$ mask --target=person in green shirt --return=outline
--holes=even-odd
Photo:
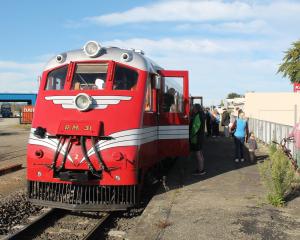
[[[197,175],[202,175],[206,173],[204,169],[204,159],[202,150],[203,146],[204,137],[205,117],[204,112],[200,104],[194,104],[191,115],[190,126],[189,124],[190,135],[189,133],[190,149],[192,155],[195,155],[197,162],[197,169],[194,174]]]

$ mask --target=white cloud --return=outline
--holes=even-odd
[[[195,23],[190,23],[178,24],[175,28],[176,30],[181,31],[207,31],[215,33],[237,33],[250,34],[257,33],[265,35],[275,32],[267,22],[260,20],[254,20],[252,21],[244,21],[246,22],[240,21],[229,22],[215,23],[207,23],[203,24]]]
[[[0,77],[1,87],[5,87],[5,85],[8,85],[7,83],[13,81],[21,80],[19,81],[21,81],[27,78],[28,77],[27,75],[23,73],[7,72],[0,72]],[[5,83],[6,81],[6,84]]]
[[[251,3],[248,1],[210,1],[206,0],[202,1],[172,1],[163,1],[152,4],[146,6],[136,7],[123,12],[118,12],[85,18],[85,20],[98,24],[117,25],[142,22],[176,22],[180,21],[187,22],[220,21],[242,20],[253,19],[277,19],[280,21],[285,19],[288,20],[292,17],[299,16],[300,7],[300,3],[295,1],[288,1],[278,0],[265,2],[263,1],[255,1]]]
[[[22,63],[11,61],[1,61],[0,59],[0,69],[14,69],[19,70],[32,71],[36,71],[41,69],[44,63]]]
[[[198,95],[203,95],[205,104],[219,104],[221,99],[225,97],[230,92],[237,92],[243,94],[247,91],[291,91],[292,89],[287,79],[283,79],[275,73],[281,60],[280,57],[255,57],[250,54],[254,51],[269,52],[277,52],[284,48],[282,43],[279,40],[270,42],[253,40],[227,40],[185,39],[181,40],[172,38],[153,40],[135,38],[137,39],[115,40],[104,43],[104,45],[113,45],[128,48],[134,47],[143,49],[149,57],[166,69],[175,70],[188,70],[190,77],[190,88],[191,94]]]
[[[109,46],[117,46],[123,48],[135,48],[144,50],[146,54],[154,57],[159,56],[175,56],[179,57],[187,55],[195,56],[200,54],[211,55],[217,55],[236,54],[240,56],[253,53],[254,51],[259,52],[273,52],[282,49],[283,51],[290,42],[288,40],[284,41],[280,39],[264,40],[249,40],[229,39],[225,39],[193,38],[172,38],[168,37],[155,40],[146,38],[135,38],[124,40],[119,39],[103,42],[104,45]]]
[[[226,49],[216,42],[210,40],[204,39],[186,39],[188,38],[183,39],[177,38],[179,39],[171,38],[164,38],[157,40],[150,39],[144,38],[132,38],[134,39],[122,40],[115,40],[104,42],[104,46],[105,45],[117,46],[123,48],[131,48],[142,49],[147,53],[152,55],[171,54],[175,55],[184,53],[188,52],[201,53],[214,53],[226,51]]]
[[[118,25],[122,25],[138,23],[152,23],[163,22],[176,23],[175,28],[181,30],[187,29],[192,30],[198,26],[203,29],[214,33],[217,32],[241,33],[245,34],[254,33],[267,34],[271,33],[283,36],[290,34],[295,37],[298,34],[296,30],[300,21],[300,2],[291,0],[257,1],[238,0],[234,1],[217,0],[211,1],[208,0],[198,1],[166,0],[143,6],[137,7],[121,12],[117,12],[96,16],[87,17],[75,25],[83,26],[88,23],[111,26]]]
[[[226,20],[243,19],[253,17],[253,10],[249,4],[238,1],[233,2],[211,1],[164,1],[142,7],[136,7],[126,11],[85,18],[88,21],[99,24],[116,25],[140,22],[163,22],[168,21],[172,22],[177,21],[187,21],[194,22],[214,20]]]
[[[23,63],[11,61],[0,61],[0,79],[1,91],[6,92],[33,92],[31,91],[37,92],[38,86],[38,82],[37,80],[39,75],[41,74],[44,63],[40,62],[34,63]]]

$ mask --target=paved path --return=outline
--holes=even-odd
[[[129,232],[127,238],[131,240],[142,239],[163,239],[167,240],[182,239],[192,240],[205,239],[290,239],[300,239],[300,197],[291,200],[286,208],[275,208],[266,204],[264,189],[259,180],[257,165],[250,165],[246,163],[237,166],[233,161],[233,146],[232,139],[216,138],[207,140],[205,149],[206,167],[208,171],[207,176],[195,176],[191,175],[195,165],[193,161],[181,159],[176,164],[169,175],[167,184],[171,191],[162,191],[154,197],[140,218],[138,227]],[[259,155],[262,160],[266,158],[265,149],[261,149]]]
[[[21,158],[23,160],[25,159],[26,151],[27,144],[29,135],[30,127],[25,125],[20,125],[17,118],[10,118],[6,119],[0,118],[0,164],[2,165],[6,162],[12,161],[15,162],[20,162]]]
[[[23,164],[23,169],[21,170],[0,176],[0,198],[2,198],[13,192],[27,188],[26,187],[26,170],[24,167],[26,167],[26,151],[29,134],[30,130],[30,126],[20,125],[17,118],[12,118],[6,119],[0,118],[0,168],[10,166],[16,164]]]

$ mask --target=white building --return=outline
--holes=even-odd
[[[244,109],[244,106],[246,101],[245,97],[241,97],[239,98],[225,99],[224,102],[224,107],[228,109],[235,109],[237,107],[241,108],[239,109]]]

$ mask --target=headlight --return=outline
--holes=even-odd
[[[86,55],[88,55],[90,57],[96,57],[99,53],[101,49],[101,47],[99,43],[95,41],[90,41],[85,44],[83,49]]]
[[[92,103],[92,101],[91,97],[86,94],[82,93],[80,94],[78,94],[75,98],[75,102],[76,108],[80,111],[85,111],[89,109]]]

